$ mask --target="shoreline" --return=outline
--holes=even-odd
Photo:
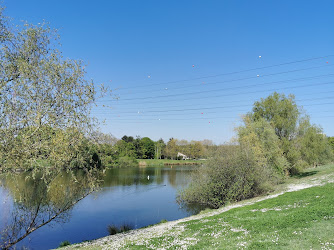
[[[221,214],[233,209],[255,204],[259,202],[275,198],[286,193],[298,191],[309,188],[319,186],[323,186],[328,183],[334,183],[334,173],[324,173],[318,176],[312,176],[301,179],[296,179],[280,185],[274,192],[264,196],[257,197],[242,201],[214,210],[205,211],[195,215],[177,220],[151,226],[151,227],[132,230],[128,232],[114,235],[107,236],[87,242],[75,244],[66,247],[65,249],[83,248],[88,249],[119,249],[126,246],[129,242],[141,244],[147,243],[150,239],[160,237],[168,237],[169,234],[176,235],[186,232],[184,225],[185,222],[205,221],[210,217]],[[185,242],[184,244],[190,246],[193,241],[189,238],[189,242]]]

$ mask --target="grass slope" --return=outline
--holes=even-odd
[[[321,168],[309,170],[300,175],[288,180],[289,186],[298,187],[312,185],[323,185],[308,188],[293,192],[288,192],[280,195],[276,194],[277,198],[256,198],[251,201],[240,202],[236,207],[224,212],[209,212],[205,215],[190,218],[170,225],[159,233],[159,225],[155,231],[135,237],[128,237],[117,244],[109,239],[103,242],[98,242],[94,245],[80,246],[86,249],[112,249],[116,248],[133,249],[334,249],[334,165],[328,165]],[[281,191],[285,188],[283,184],[278,190]]]

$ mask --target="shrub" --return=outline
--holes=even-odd
[[[120,233],[129,231],[133,229],[134,228],[130,225],[125,223],[125,224],[122,225],[118,227],[114,225],[109,225],[107,228],[108,231],[110,235],[114,235]]]
[[[118,230],[117,226],[113,225],[108,225],[107,229],[110,235],[114,235],[118,233],[119,233],[119,228]]]
[[[128,167],[136,167],[138,166],[138,162],[134,157],[124,156],[123,157],[119,157],[119,159],[117,161],[116,166],[121,168]]]
[[[64,247],[72,244],[70,242],[66,240],[67,241],[64,241],[59,244],[59,248]]]
[[[224,151],[217,151],[215,155],[207,161],[205,165],[194,172],[191,183],[188,188],[181,192],[178,198],[179,202],[194,203],[198,203],[208,205],[213,208],[217,208],[229,202],[239,201],[248,198],[264,193],[270,190],[272,185],[277,182],[274,171],[269,167],[258,161],[253,151],[246,148],[232,146],[224,148]]]

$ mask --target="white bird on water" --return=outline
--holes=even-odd
[[[150,178],[148,174],[147,178],[149,181]]]

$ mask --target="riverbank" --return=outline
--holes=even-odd
[[[255,249],[262,248],[270,249],[275,248],[297,249],[312,248],[334,249],[334,243],[334,216],[334,195],[334,165],[332,164],[306,170],[303,174],[291,178],[284,184],[277,187],[276,191],[269,195],[239,202],[216,210],[207,210],[197,215],[174,221],[168,222],[147,228],[135,230],[126,233],[109,236],[89,242],[69,246],[65,249],[120,249],[124,248],[149,249],[165,249],[169,248],[200,249],[220,248],[224,249],[251,248]]]
[[[191,165],[201,165],[206,161],[204,160],[179,160],[161,159],[138,159],[138,163],[140,167],[144,167],[148,166],[152,167],[153,166],[172,166]]]

